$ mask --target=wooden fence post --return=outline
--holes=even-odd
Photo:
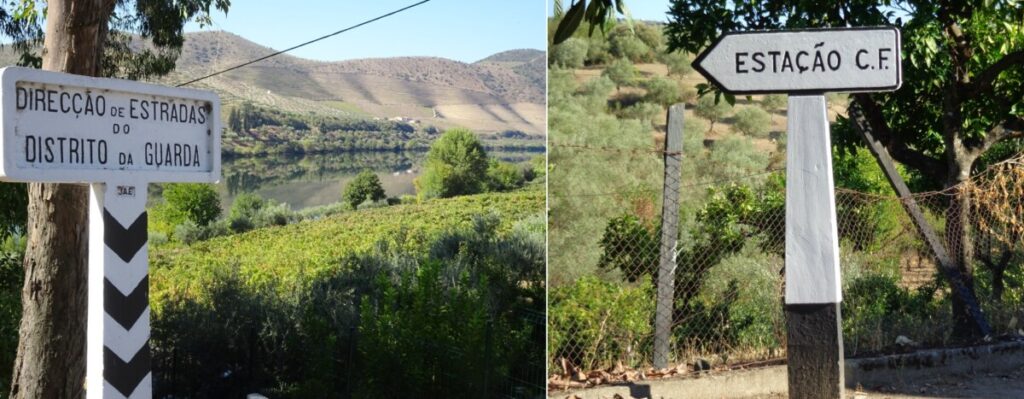
[[[665,166],[661,226],[660,256],[658,273],[655,328],[654,367],[658,369],[667,368],[670,350],[670,341],[674,308],[675,277],[678,233],[679,209],[680,167],[682,152],[682,139],[685,104],[675,104],[669,109],[666,133],[664,160]]]

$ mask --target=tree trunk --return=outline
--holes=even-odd
[[[970,200],[961,184],[969,179],[971,167],[973,160],[967,157],[960,156],[950,160],[950,177],[947,183],[947,187],[954,188],[946,212],[946,222],[945,237],[946,245],[951,261],[956,265],[957,271],[965,287],[973,298],[977,298],[974,281],[973,254],[973,245],[971,227],[971,207]],[[954,324],[953,336],[959,338],[972,338],[980,336],[981,331],[971,316],[966,303],[961,296],[954,293],[951,297],[952,312]]]
[[[25,275],[22,297],[23,314],[19,332],[19,345],[15,362],[10,397],[15,398],[79,398],[84,393],[87,298],[88,187],[84,185],[31,183],[29,190],[28,244],[24,261]],[[98,77],[108,20],[113,10],[114,0],[50,0],[47,6],[43,69]]]

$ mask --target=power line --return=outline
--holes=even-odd
[[[299,44],[295,46],[266,55],[223,70],[219,71],[176,85],[178,87],[189,85],[196,82],[253,64],[279,55],[305,46],[337,35],[360,27],[413,8],[428,2],[431,0],[423,0],[421,1],[351,26],[306,42]]]

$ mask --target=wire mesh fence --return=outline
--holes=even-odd
[[[560,190],[553,183],[550,195],[551,284],[549,298],[549,389],[576,388],[596,384],[776,362],[785,357],[784,282],[785,226],[785,172],[783,166],[724,179],[685,173],[685,164],[681,180],[614,187]],[[888,193],[837,188],[836,198],[843,290],[843,337],[846,356],[860,356],[969,343],[957,335],[951,303],[956,296],[940,273],[940,262],[905,210],[906,204],[917,204],[951,256],[959,257],[993,333],[986,340],[1021,334],[1019,322],[1024,316],[1024,273],[1020,267],[1024,254],[1020,238],[1024,230],[1024,166],[1019,157],[991,167],[968,182],[944,191],[921,193],[903,199]],[[550,144],[552,158],[615,154],[616,148],[572,144],[562,145],[556,141]],[[571,236],[589,206],[594,218],[603,221],[599,237]],[[625,148],[618,154],[650,164],[663,160],[667,152]],[[664,224],[660,210],[667,200],[681,207],[677,217]],[[665,317],[669,328],[665,345],[657,339],[659,317]],[[677,226],[675,248],[666,247],[661,233]],[[664,289],[666,271],[671,272],[671,300],[657,300]],[[575,245],[587,249],[568,257],[559,257],[556,251]],[[679,185],[680,196],[660,195],[663,186]]]

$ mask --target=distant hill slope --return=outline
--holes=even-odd
[[[304,59],[284,54],[253,65],[207,79],[192,86],[218,91],[226,105],[248,101],[293,112],[388,118],[399,117],[418,119],[424,124],[442,127],[461,126],[484,132],[508,130],[518,130],[533,134],[543,134],[545,130],[545,52],[538,50],[523,49],[502,52],[471,64],[434,57],[404,57],[325,62]],[[223,69],[275,51],[228,32],[187,33],[185,44],[175,72],[159,81],[165,84],[177,83]]]

